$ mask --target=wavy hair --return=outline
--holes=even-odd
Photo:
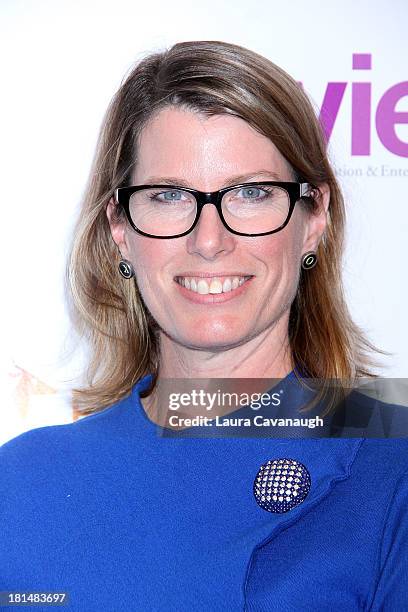
[[[92,167],[74,234],[67,272],[74,323],[82,336],[88,340],[90,349],[86,380],[74,393],[76,407],[83,415],[96,412],[128,395],[135,383],[148,373],[153,373],[152,392],[159,372],[160,362],[159,329],[143,301],[135,279],[126,281],[118,273],[119,252],[112,238],[106,214],[106,207],[116,187],[129,185],[137,154],[138,138],[144,126],[161,109],[174,105],[209,116],[227,114],[239,117],[272,141],[291,166],[296,181],[310,183],[316,190],[316,198],[303,198],[312,213],[321,196],[319,184],[327,183],[331,192],[326,231],[318,248],[318,263],[311,271],[301,271],[297,294],[291,306],[289,321],[289,338],[294,364],[308,377],[320,379],[355,379],[362,376],[373,377],[374,352],[385,354],[373,345],[351,318],[345,301],[341,276],[344,241],[345,208],[342,194],[329,160],[324,133],[310,100],[299,84],[281,68],[259,54],[237,45],[218,41],[190,41],[176,44],[167,50],[150,54],[135,65],[124,79],[110,103],[103,121]]]

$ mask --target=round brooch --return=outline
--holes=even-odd
[[[269,460],[269,461],[261,466],[254,481],[253,493],[257,502],[260,507],[269,512],[276,513],[283,513],[288,511],[302,503],[308,495],[311,485],[311,479],[310,474],[306,467],[301,463],[295,460],[287,458]]]

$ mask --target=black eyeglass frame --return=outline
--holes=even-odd
[[[249,182],[227,187],[213,192],[203,192],[190,188],[183,187],[175,185],[141,185],[117,188],[114,192],[115,199],[118,205],[122,207],[131,226],[136,232],[147,237],[168,239],[181,237],[190,233],[197,224],[203,207],[207,204],[213,204],[216,208],[223,224],[232,234],[252,237],[269,235],[281,231],[289,222],[293,212],[296,202],[302,198],[310,195],[310,190],[316,189],[309,183],[292,182],[270,181],[258,181],[256,182]],[[274,186],[282,188],[286,190],[289,196],[290,204],[288,214],[285,222],[275,229],[271,231],[261,233],[251,234],[239,232],[230,228],[223,215],[221,205],[223,196],[230,191],[239,188],[259,185]],[[189,229],[183,233],[169,236],[160,236],[149,234],[139,229],[133,222],[131,217],[129,208],[130,204],[130,196],[136,192],[145,189],[155,189],[157,188],[169,190],[175,189],[190,193],[194,195],[197,203],[196,218]]]

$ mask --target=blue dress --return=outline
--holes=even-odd
[[[102,411],[69,424],[43,427],[22,434],[0,447],[0,592],[68,593],[68,602],[62,609],[84,612],[156,611],[161,612],[314,611],[400,611],[408,609],[408,439],[321,438],[292,438],[158,435],[158,428],[145,414],[139,394],[149,386],[151,376],[146,376],[134,387],[130,396]],[[303,464],[310,474],[311,488],[305,500],[285,513],[266,512],[254,499],[253,484],[261,465],[278,458],[290,458]],[[280,383],[297,389],[291,400],[301,403],[303,390],[292,373]],[[49,606],[35,606],[35,610],[49,610]]]

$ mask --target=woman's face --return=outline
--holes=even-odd
[[[289,309],[297,291],[302,253],[316,249],[325,225],[325,210],[318,215],[309,215],[298,202],[288,225],[279,233],[258,237],[248,237],[231,234],[223,225],[214,205],[204,205],[198,224],[189,235],[172,239],[156,239],[139,235],[126,222],[112,223],[112,200],[107,209],[113,238],[120,250],[122,256],[133,264],[138,285],[146,305],[164,333],[175,342],[190,348],[219,351],[241,345],[263,333],[279,329],[287,331]],[[271,141],[257,132],[240,118],[226,115],[207,117],[172,106],[161,111],[142,130],[132,184],[159,184],[171,176],[173,184],[183,183],[204,192],[211,192],[226,186],[260,179],[290,181],[294,179],[287,162]],[[200,297],[177,283],[174,277],[185,276],[197,277],[201,272],[219,278],[222,284],[226,277],[251,276],[251,280],[228,294]],[[327,208],[329,194],[324,190],[324,201]]]

